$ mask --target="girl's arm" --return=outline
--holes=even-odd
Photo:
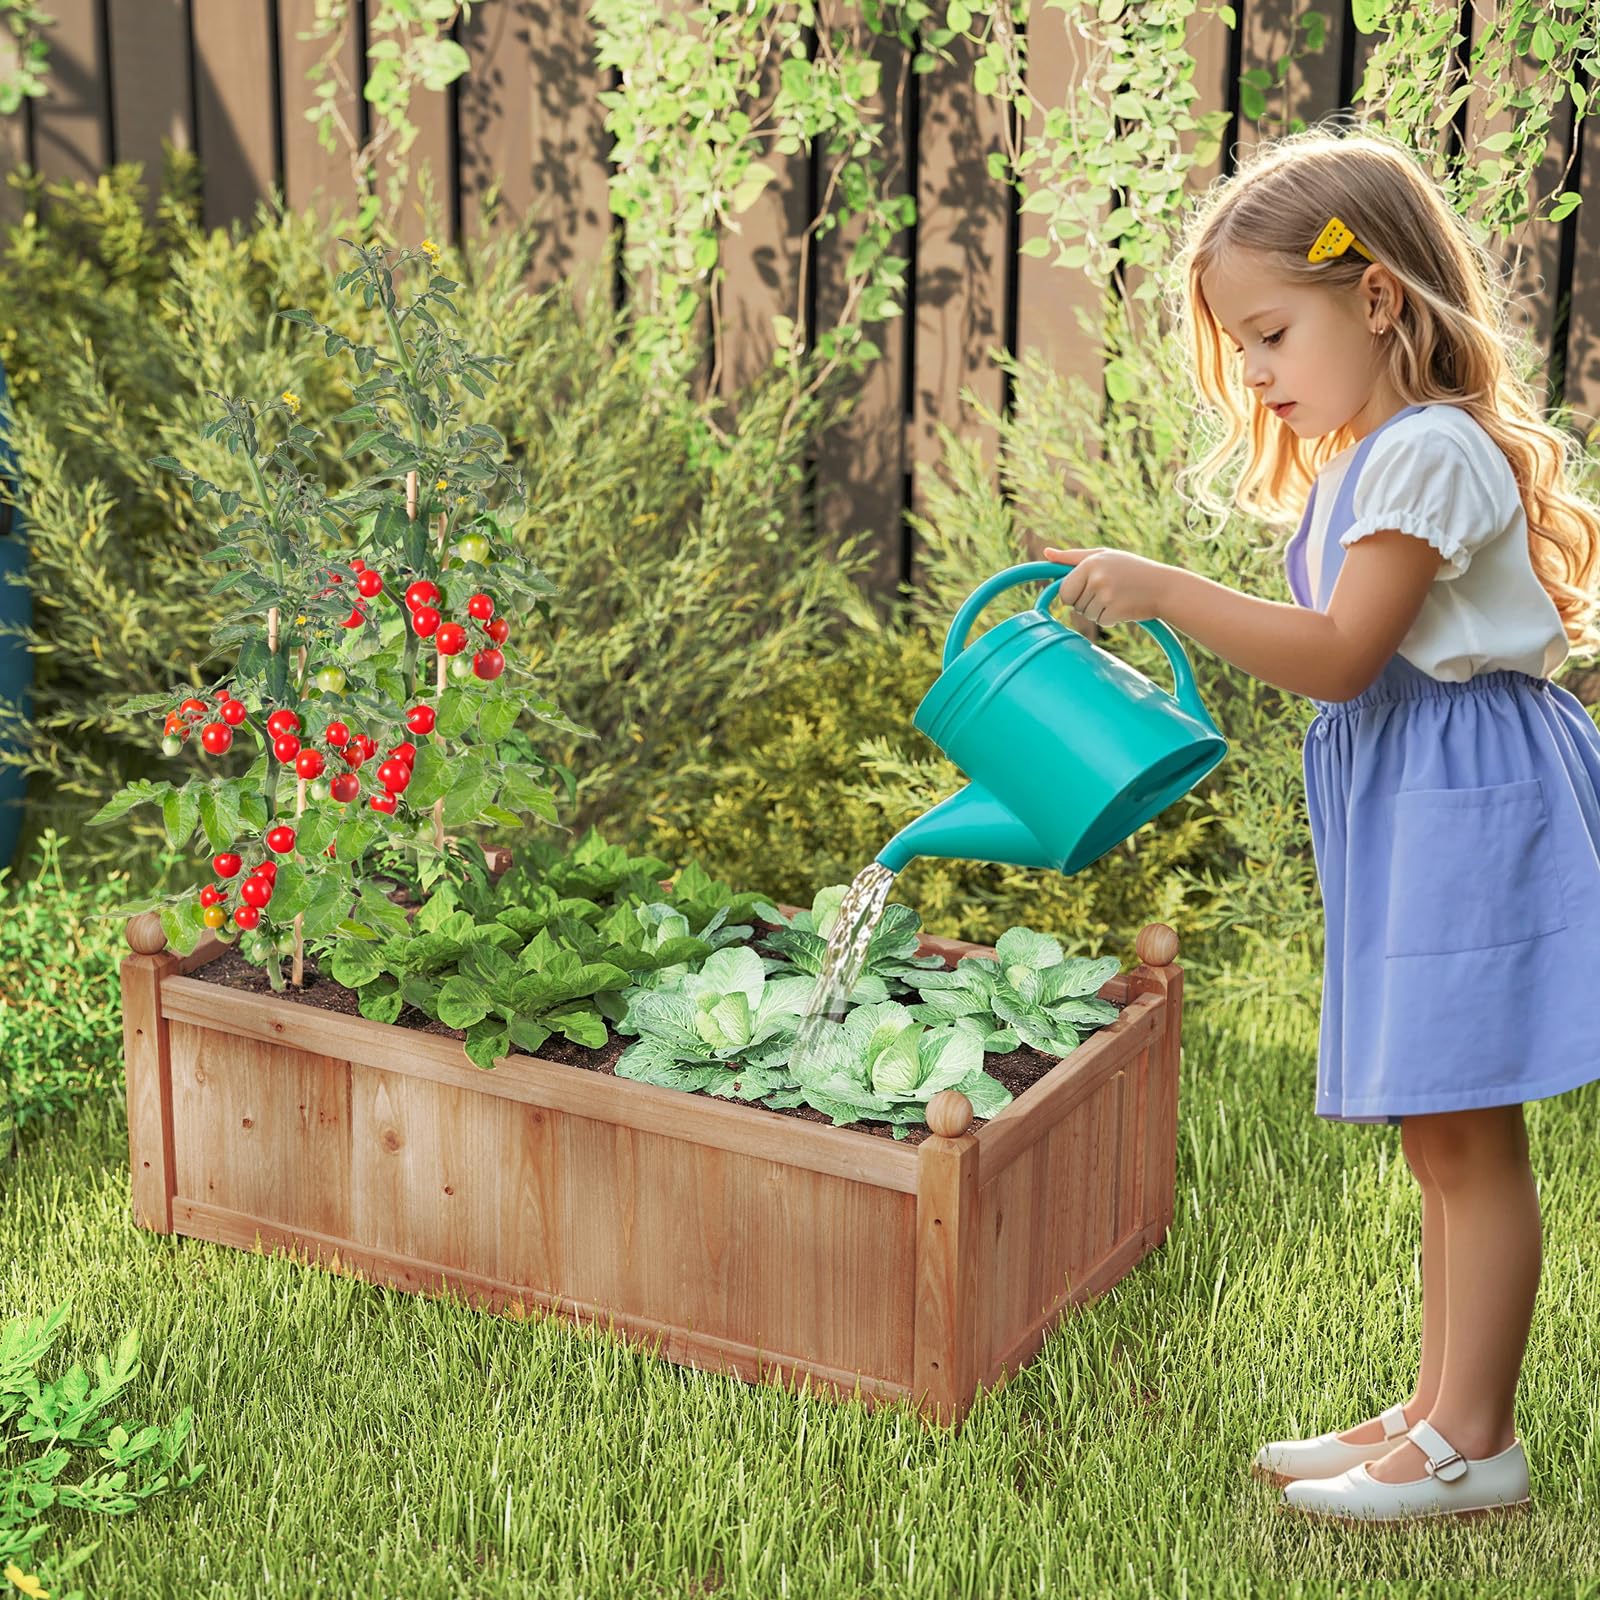
[[[1391,529],[1365,536],[1348,547],[1326,611],[1255,598],[1182,568],[1168,568],[1159,616],[1175,628],[1254,677],[1290,692],[1328,702],[1357,697],[1375,681],[1414,623],[1444,558],[1423,539]]]

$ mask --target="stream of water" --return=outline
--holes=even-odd
[[[896,874],[874,860],[853,879],[840,906],[840,913],[829,940],[821,971],[797,1035],[790,1062],[797,1064],[810,1061],[831,1026],[841,1025],[848,998],[859,981],[874,932],[885,910]]]

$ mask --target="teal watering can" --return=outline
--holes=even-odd
[[[895,874],[918,855],[1044,867],[1071,874],[1093,863],[1190,789],[1219,763],[1229,748],[1199,697],[1188,658],[1175,634],[1158,620],[1140,622],[1158,641],[1174,669],[1174,695],[1048,614],[1070,565],[1040,561],[1009,568],[984,582],[961,606],[946,637],[942,671],[915,713],[914,724],[974,781],[893,836],[876,860]],[[966,639],[981,608],[1006,588],[1053,576],[1034,608],[1005,619],[968,647]]]

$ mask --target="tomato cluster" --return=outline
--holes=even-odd
[[[212,720],[202,722],[201,745],[210,754],[222,754],[232,745],[233,728],[243,723],[248,715],[248,707],[224,688],[214,696],[217,709]],[[189,697],[167,714],[162,745],[164,754],[170,756],[178,754],[189,735],[193,723],[211,716],[211,708],[201,699]]]
[[[421,638],[433,638],[439,655],[449,657],[457,656],[470,640],[467,628],[458,622],[444,620],[438,606],[442,596],[436,584],[424,579],[413,583],[405,592],[405,603],[411,614],[413,630]],[[494,619],[495,601],[486,593],[474,593],[467,602],[467,615],[478,622],[491,645],[474,653],[471,670],[478,679],[489,681],[501,676],[506,660],[500,648],[509,635],[509,624],[503,619]]]
[[[272,899],[277,871],[276,862],[266,859],[252,867],[238,884],[238,903],[232,913],[232,919],[241,930],[250,931],[259,925],[262,910]],[[201,888],[199,896],[204,924],[211,929],[221,928],[228,919],[226,883],[212,883]],[[231,881],[239,875],[243,866],[243,858],[235,852],[222,852],[212,858],[212,867],[218,878]],[[269,848],[280,854],[287,854],[294,846],[294,829],[277,826],[267,836]]]

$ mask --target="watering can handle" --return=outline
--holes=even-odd
[[[963,604],[952,623],[945,643],[943,666],[947,671],[966,645],[969,633],[981,609],[1000,593],[1016,585],[1045,578],[1054,578],[1037,601],[1034,609],[1047,614],[1064,578],[1074,570],[1073,564],[1036,561],[1009,568],[987,579]],[[1175,633],[1158,619],[1139,622],[1159,643],[1173,670],[1175,697],[1188,713],[1215,727],[1201,699],[1188,657]]]

